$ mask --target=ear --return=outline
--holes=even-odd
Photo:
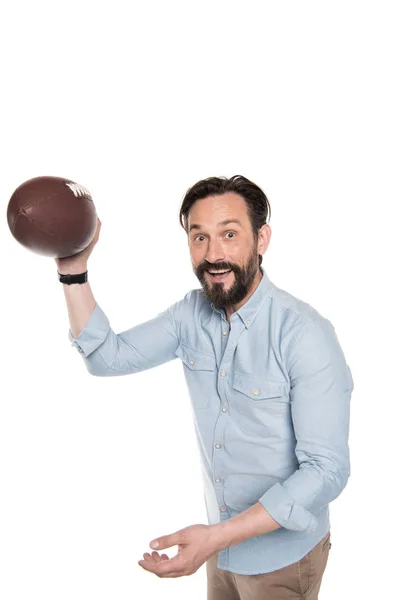
[[[270,240],[272,232],[270,227],[268,224],[264,224],[259,230],[258,235],[258,253],[262,255],[265,253],[269,245]]]

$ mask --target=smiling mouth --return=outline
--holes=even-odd
[[[207,272],[210,276],[213,281],[221,281],[225,279],[229,274],[232,270],[207,270]]]

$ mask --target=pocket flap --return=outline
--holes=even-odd
[[[234,373],[233,388],[242,393],[255,400],[257,400],[282,397],[285,393],[286,386],[286,382],[273,381],[254,377],[251,375],[238,373]]]
[[[216,367],[216,360],[214,356],[207,354],[202,353],[186,346],[181,345],[175,350],[175,355],[182,359],[182,360],[189,369],[194,370],[200,370],[213,371]]]

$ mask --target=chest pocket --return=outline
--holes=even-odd
[[[290,420],[289,389],[289,385],[285,382],[275,381],[262,378],[258,378],[248,374],[234,373],[233,380],[233,397],[239,420],[245,428],[252,432],[261,434],[272,433],[280,435],[287,426]]]
[[[175,355],[181,359],[183,364],[184,372],[191,400],[194,408],[197,409],[207,408],[212,391],[216,384],[216,360],[214,355],[206,354],[181,344],[175,352]]]

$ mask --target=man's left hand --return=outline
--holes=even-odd
[[[152,549],[163,550],[178,545],[178,554],[170,558],[165,554],[160,554],[156,551],[149,553],[144,553],[143,559],[137,563],[145,569],[153,573],[160,577],[178,577],[190,575],[194,573],[215,553],[222,549],[221,541],[216,533],[217,529],[211,525],[201,525],[200,524],[187,527],[172,534],[158,538],[149,544]]]

